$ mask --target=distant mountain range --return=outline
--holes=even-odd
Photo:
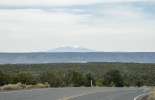
[[[36,63],[66,63],[75,62],[79,63],[92,62],[127,62],[144,63],[155,63],[155,52],[37,52],[35,53],[0,53],[0,64],[12,64],[21,63],[19,64],[25,63],[29,64]]]
[[[61,47],[54,49],[46,51],[48,52],[97,52],[97,51],[85,48],[86,47],[73,46],[75,47]]]

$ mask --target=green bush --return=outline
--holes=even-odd
[[[12,80],[15,85],[17,83],[20,82],[23,84],[35,84],[37,83],[33,81],[35,81],[35,78],[33,74],[29,72],[23,71],[21,71],[21,72],[13,74],[12,74],[11,78],[12,76]]]
[[[73,70],[72,73],[73,77],[72,75],[72,82],[76,88],[77,87],[84,86],[86,82],[86,78],[83,73],[79,72],[77,72]]]
[[[100,78],[95,78],[94,82],[95,80],[95,85],[101,87],[103,86],[104,80]]]
[[[112,81],[114,83],[116,87],[123,87],[124,84],[122,75],[121,74],[119,70],[113,69],[109,71],[108,71],[105,76],[105,81],[107,86],[109,86],[111,83]]]
[[[6,74],[5,72],[4,74],[4,72],[0,70],[0,86],[7,84],[8,78]]]
[[[112,81],[109,85],[109,87],[115,87],[115,83]]]
[[[56,71],[47,71],[45,72],[44,72],[39,75],[40,83],[45,83],[46,82],[52,87],[58,87],[62,86],[62,82],[63,84],[62,80],[63,82],[62,75],[60,72]]]

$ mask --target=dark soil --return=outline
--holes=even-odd
[[[144,96],[143,97],[141,100],[147,100],[148,96],[148,95]]]

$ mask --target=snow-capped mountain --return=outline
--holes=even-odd
[[[77,46],[72,46],[74,47],[61,47],[50,50],[46,51],[49,52],[97,52],[97,51],[86,48]]]

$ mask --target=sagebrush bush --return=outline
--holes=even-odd
[[[10,84],[2,86],[2,88],[0,89],[5,90],[13,90],[22,89],[22,87],[20,87],[20,84]]]
[[[36,83],[38,84],[34,85],[34,88],[45,88],[45,85],[41,83]]]
[[[39,88],[49,88],[50,86],[46,81],[45,84],[39,83],[38,83],[35,85],[30,85],[22,84],[21,82],[16,84],[11,84],[5,85],[0,88],[2,90],[12,90],[25,89]]]
[[[149,94],[148,99],[146,100],[155,100],[155,89],[153,89]]]
[[[47,82],[45,82],[45,84],[46,88],[50,88],[50,84]]]
[[[19,86],[21,86],[19,87],[23,89],[26,88],[26,84],[23,84],[20,82],[16,84]]]
[[[49,88],[51,86],[46,82],[45,84],[39,83],[38,82],[35,86],[34,84],[34,88]]]
[[[35,87],[32,85],[26,85],[26,89],[31,89]]]

